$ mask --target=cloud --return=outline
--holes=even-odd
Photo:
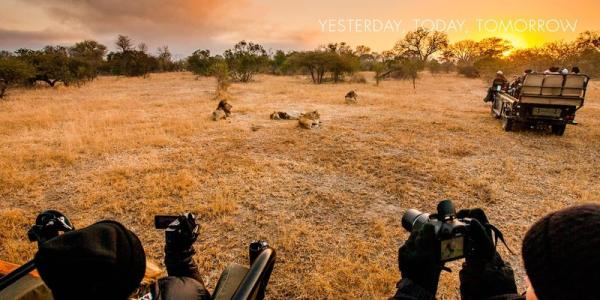
[[[168,45],[175,51],[186,55],[199,48],[208,48],[214,51],[220,51],[243,39],[263,43],[268,47],[280,46],[286,48],[301,47],[312,40],[317,33],[295,28],[290,28],[261,18],[269,8],[246,0],[126,0],[63,1],[59,0],[25,0],[27,4],[44,12],[54,24],[46,25],[52,29],[36,32],[8,31],[0,34],[0,45],[13,45],[17,43],[34,44],[42,42],[50,42],[54,39],[62,41],[77,37],[95,38],[111,47],[116,34],[124,34],[130,36],[136,42],[145,42],[153,46]],[[11,36],[5,41],[1,35]]]
[[[65,32],[61,32],[49,30],[33,31],[27,31],[13,30],[0,28],[0,45],[14,49],[18,48],[37,47],[41,45],[53,44],[70,43],[81,40],[80,35]],[[16,47],[11,47],[11,45],[16,45]]]

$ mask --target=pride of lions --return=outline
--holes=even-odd
[[[320,114],[317,110],[303,113],[292,111],[278,111],[274,112],[270,115],[270,119],[275,120],[298,120],[299,126],[306,129],[314,129],[320,127]],[[212,119],[215,121],[227,119],[231,114],[232,105],[227,102],[229,101],[225,100],[220,100],[218,106],[212,114]],[[345,95],[345,100],[346,104],[356,104],[358,96],[356,92],[352,90]]]

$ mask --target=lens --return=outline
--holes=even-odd
[[[427,222],[429,218],[429,214],[421,212],[421,211],[414,209],[408,209],[402,218],[402,225],[407,231],[411,232],[414,227],[418,227],[422,225]]]

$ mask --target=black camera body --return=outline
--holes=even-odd
[[[472,254],[474,244],[469,234],[470,230],[471,218],[457,218],[455,211],[454,206],[450,200],[443,200],[438,205],[436,214],[423,213],[415,209],[409,209],[403,216],[402,221],[402,225],[407,231],[411,232],[420,228],[428,223],[433,225],[435,229],[435,233],[438,244],[436,248],[436,252],[440,262],[443,263],[463,258]]]
[[[196,216],[190,213],[186,213],[181,215],[175,216],[167,216],[159,215],[155,216],[155,229],[165,229],[165,240],[167,245],[174,245],[179,242],[178,237],[182,236],[195,239],[198,235],[199,231],[199,225],[195,222]]]

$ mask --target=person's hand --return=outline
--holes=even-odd
[[[460,210],[457,214],[457,218],[468,218],[472,219],[470,226],[471,230],[469,233],[472,244],[470,253],[465,258],[467,263],[472,265],[475,264],[483,264],[493,259],[496,253],[496,246],[492,236],[492,231],[489,227],[489,221],[483,210],[479,208],[467,209]]]
[[[192,247],[198,237],[199,226],[196,224],[194,215],[190,213],[186,213],[178,217],[179,225],[168,228],[166,234],[166,243],[165,248],[167,252],[189,251]]]
[[[457,213],[457,217],[462,218],[471,218],[471,230],[469,233],[472,244],[469,255],[465,256],[465,261],[459,274],[461,284],[460,287],[462,299],[482,299],[504,294],[512,294],[517,292],[513,271],[510,264],[504,262],[496,250],[496,244],[492,236],[492,231],[499,235],[499,231],[489,224],[489,220],[481,208],[462,210]]]
[[[423,226],[413,231],[404,245],[399,248],[398,261],[400,270],[403,278],[408,278],[421,287],[435,295],[441,271],[441,266],[436,253],[436,247],[439,247],[435,235],[435,227],[431,224],[427,223]]]

